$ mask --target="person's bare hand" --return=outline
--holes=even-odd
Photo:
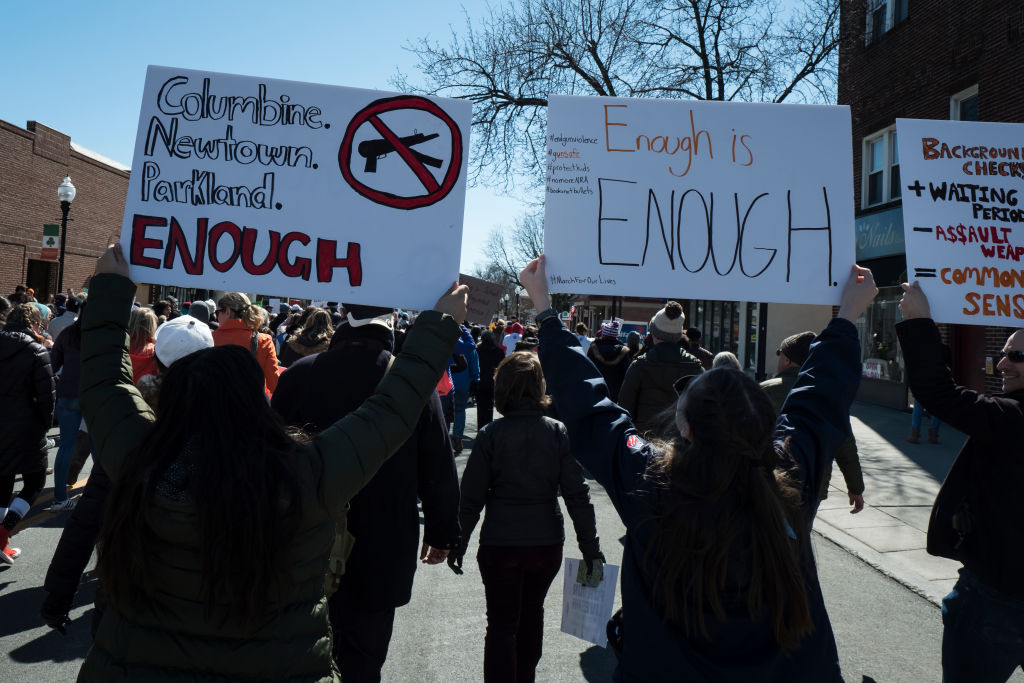
[[[925,294],[921,289],[919,284],[916,280],[913,284],[903,283],[900,285],[904,293],[899,304],[899,309],[904,320],[919,318],[931,318],[930,305]]]
[[[457,321],[461,321],[465,320],[468,300],[468,293],[469,289],[467,285],[460,285],[455,281],[447,292],[440,297],[434,306],[433,310],[441,313],[450,315]]]
[[[875,284],[871,270],[854,264],[851,269],[851,273],[843,289],[840,302],[838,317],[844,318],[855,324],[857,320],[877,294],[879,290]]]
[[[128,277],[129,273],[128,264],[121,247],[120,243],[115,243],[109,247],[98,259],[95,267],[94,274],[112,273]]]
[[[541,254],[538,258],[532,260],[523,268],[519,275],[519,279],[535,307],[539,311],[544,311],[551,306],[546,273],[546,264],[545,255]]]
[[[860,512],[864,509],[864,500],[863,495],[852,494],[848,494],[851,507],[850,514],[856,514]]]
[[[443,563],[447,558],[450,550],[433,548],[424,542],[422,545],[420,553],[420,558],[421,562],[432,565]]]

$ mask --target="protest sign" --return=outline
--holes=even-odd
[[[219,290],[287,293],[294,297],[429,309],[459,271],[471,105],[465,101],[397,95],[376,91],[152,66],[148,67],[121,239],[129,258],[131,278],[138,281]],[[395,264],[418,264],[399,273]]]
[[[549,98],[545,243],[550,290],[558,292],[820,304],[836,304],[855,258],[850,114],[848,107],[553,96]]]
[[[603,578],[596,587],[580,584],[577,580],[581,567],[582,561],[574,558],[565,558],[563,577],[563,593],[561,631],[603,647],[607,647],[607,635],[606,626],[613,613],[617,583],[618,566],[603,564]]]
[[[902,119],[896,119],[902,184],[904,233],[908,280],[918,280],[929,301],[933,319],[939,322],[1019,327],[1024,316],[1024,270],[1021,263],[1024,247],[1024,125],[1018,124]]]
[[[503,285],[491,282],[464,274],[460,274],[459,279],[460,284],[469,285],[469,292],[467,308],[467,320],[480,323],[489,323],[497,311],[500,300],[505,288]]]

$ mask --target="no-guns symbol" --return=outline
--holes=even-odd
[[[437,104],[425,98],[414,96],[400,96],[377,100],[358,112],[349,124],[338,152],[339,165],[343,178],[359,194],[377,203],[396,208],[409,210],[433,204],[441,200],[453,189],[460,173],[462,161],[462,140],[458,126]],[[405,196],[370,187],[357,179],[352,172],[352,151],[355,132],[368,121],[381,136],[377,139],[365,140],[358,145],[357,152],[365,159],[364,172],[376,174],[378,161],[394,152],[411,170],[426,190],[425,194]],[[450,163],[440,183],[426,167],[440,168],[445,161],[416,151],[412,147],[438,137],[439,133],[424,134],[414,131],[411,135],[399,136],[379,118],[379,114],[398,110],[420,110],[432,115],[449,129],[451,140]]]

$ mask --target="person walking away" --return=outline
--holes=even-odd
[[[327,603],[333,637],[333,657],[346,683],[378,682],[386,659],[397,608],[410,602],[418,556],[427,564],[440,564],[459,540],[458,511],[459,503],[458,476],[439,399],[435,390],[421,412],[411,435],[351,501],[347,517],[348,532],[357,539],[341,573],[336,567],[328,572],[338,587]],[[374,391],[393,361],[392,309],[347,304],[348,322],[338,327],[328,351],[295,361],[281,378],[271,404],[286,423],[317,433],[357,409]],[[423,542],[421,546],[418,498],[423,504]]]
[[[521,324],[513,317],[507,327],[503,328],[505,332],[501,340],[501,342],[507,356],[514,352],[516,343],[522,338],[523,328]]]
[[[629,362],[631,363],[643,353],[641,334],[634,330],[629,332],[626,345],[629,349]]]
[[[677,402],[677,393],[674,387],[675,382],[683,376],[700,374],[705,370],[699,360],[681,347],[685,317],[680,304],[671,300],[657,312],[648,325],[652,338],[652,346],[631,364],[623,379],[620,391],[616,394],[619,405],[629,412],[637,429],[643,432],[658,427],[658,415]]]
[[[784,402],[795,384],[801,367],[806,359],[816,336],[811,330],[789,336],[783,340],[776,352],[778,358],[776,376],[763,382],[761,386],[768,395],[777,414],[781,413]],[[846,483],[851,515],[861,512],[865,504],[863,495],[865,487],[856,441],[849,423],[847,427],[848,434],[835,453],[834,460],[838,465]],[[832,472],[832,462],[829,460],[818,496],[818,502],[827,499]]]
[[[48,351],[36,341],[42,317],[35,305],[25,303],[12,306],[0,334],[0,396],[4,396],[4,408],[0,413],[0,563],[11,565],[22,551],[9,545],[9,540],[16,525],[27,513],[45,484],[47,463],[46,434],[52,423],[56,397],[55,383]],[[15,476],[22,474],[22,489],[14,496]]]
[[[542,655],[544,600],[553,579],[561,568],[564,538],[564,523],[557,499],[560,491],[575,528],[578,546],[591,573],[595,563],[604,563],[596,530],[596,517],[580,464],[572,457],[565,425],[543,415],[549,402],[540,363],[535,353],[516,352],[501,361],[495,379],[495,403],[503,416],[479,431],[461,482],[461,522],[464,542],[449,558],[449,565],[460,574],[466,546],[482,510],[486,508],[477,557],[487,601],[487,629],[485,638],[484,679],[487,683],[504,682],[529,683],[535,680],[535,669]]]
[[[268,335],[261,335],[257,331],[264,322],[259,308],[251,303],[245,294],[238,292],[231,292],[221,297],[217,303],[217,312],[218,328],[213,331],[215,346],[231,344],[246,347],[257,361],[263,372],[266,392],[270,396],[276,387],[279,375],[277,358],[272,338]]]
[[[838,315],[818,338],[778,421],[764,391],[743,372],[719,367],[694,378],[675,406],[678,436],[668,443],[649,443],[637,433],[627,412],[608,400],[608,390],[595,367],[581,354],[575,336],[562,328],[548,295],[544,256],[529,263],[519,276],[542,320],[540,356],[549,389],[564,421],[575,454],[607,491],[626,528],[621,573],[622,608],[617,679],[653,683],[664,681],[842,681],[836,645],[824,603],[811,550],[810,528],[816,501],[801,492],[818,491],[827,461],[845,434],[849,408],[861,376],[860,351],[855,322],[877,292],[870,271],[854,266],[842,292]]]
[[[56,339],[64,329],[72,324],[78,316],[81,303],[84,301],[77,296],[66,299],[63,312],[59,315],[51,320],[47,328],[51,336]]]
[[[477,346],[477,350],[480,372],[480,378],[477,393],[477,432],[493,420],[494,396],[494,375],[498,365],[505,357],[503,348],[498,345],[494,332],[484,331],[481,336],[481,341]]]
[[[587,357],[591,359],[599,369],[608,386],[612,400],[617,400],[622,384],[630,363],[629,348],[617,341],[621,326],[615,320],[603,323],[597,336],[588,348]]]
[[[56,389],[57,400],[56,407],[57,417],[60,434],[60,442],[54,464],[54,480],[53,503],[46,509],[50,512],[61,512],[73,509],[78,499],[68,496],[67,488],[72,455],[75,450],[79,436],[79,429],[83,418],[78,399],[81,367],[81,341],[82,331],[80,317],[60,334],[50,352],[51,364],[54,373],[59,373]]]
[[[175,362],[164,378],[156,419],[130,382],[125,331],[135,286],[127,277],[128,263],[119,244],[99,259],[83,326],[82,407],[97,447],[97,459],[113,482],[100,534],[97,572],[109,602],[78,681],[190,679],[340,681],[331,657],[324,574],[333,538],[345,529],[347,503],[409,436],[451,352],[466,305],[466,287],[453,286],[430,312],[423,313],[406,344],[408,352],[399,357],[368,400],[355,411],[309,440],[293,440],[265,400],[263,372],[246,348],[230,344],[195,352]]]
[[[922,403],[915,398],[911,420],[911,430],[910,435],[906,439],[908,443],[916,444],[920,442],[921,425],[926,412]],[[928,444],[939,444],[939,429],[941,425],[941,420],[934,415],[929,414]],[[942,347],[944,357],[947,367],[952,368],[952,357],[951,350],[948,344],[943,343]]]
[[[110,480],[100,463],[95,462],[83,492],[65,525],[46,574],[44,588],[47,594],[40,612],[44,623],[64,634],[71,621],[69,614],[84,571],[90,560],[97,538],[104,507],[111,485]],[[214,347],[214,342],[209,328],[200,321],[188,315],[178,317],[165,323],[158,328],[154,345],[154,373],[144,375],[136,383],[142,396],[153,411],[157,410],[162,376],[173,363],[194,352]],[[91,631],[94,637],[106,606],[103,589],[100,585],[96,592]],[[129,328],[136,321],[136,311],[144,309],[134,309],[129,319]],[[78,438],[88,441],[89,437],[83,431]],[[199,302],[194,302],[190,310],[194,312]],[[155,315],[149,310],[149,314],[155,321]]]
[[[707,349],[701,345],[702,339],[702,333],[700,329],[695,327],[691,327],[686,329],[684,333],[687,340],[686,344],[688,352],[700,361],[705,370],[710,370],[713,366],[714,355]]]
[[[329,312],[322,309],[316,309],[307,318],[304,326],[282,344],[279,356],[279,364],[283,367],[288,367],[296,361],[304,357],[328,350],[334,331]]]
[[[943,623],[942,660],[944,683],[1007,681],[1024,659],[1024,526],[1013,504],[1024,485],[1024,458],[1020,449],[1024,426],[1024,329],[1017,329],[1006,340],[996,366],[1002,377],[1002,392],[987,396],[955,384],[944,355],[939,331],[931,317],[929,301],[917,282],[901,285],[905,293],[899,305],[903,320],[895,327],[904,356],[908,387],[929,413],[969,436],[941,486],[932,508],[927,535],[927,553],[962,562],[958,580],[942,604]]]
[[[158,371],[155,350],[155,337],[158,325],[158,319],[151,309],[145,307],[133,308],[129,320],[129,354],[131,359],[133,376],[133,383],[137,384],[142,377],[148,375],[156,375]],[[193,308],[199,305],[206,306],[199,301]]]
[[[589,346],[593,340],[588,337],[588,327],[583,323],[581,322],[576,324],[575,329],[577,338],[584,353],[587,353]]]
[[[471,347],[463,354],[466,366],[462,371],[451,373],[455,392],[454,399],[454,417],[452,429],[452,445],[456,454],[461,453],[463,449],[463,439],[465,435],[466,416],[472,385],[480,381],[480,371],[479,358],[470,330],[463,326],[462,342],[466,342],[467,334]]]

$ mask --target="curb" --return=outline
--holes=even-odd
[[[932,582],[920,574],[902,566],[895,566],[887,560],[884,553],[880,553],[864,543],[820,518],[815,518],[812,531],[855,556],[884,575],[894,580],[940,608],[945,594],[937,590]]]

